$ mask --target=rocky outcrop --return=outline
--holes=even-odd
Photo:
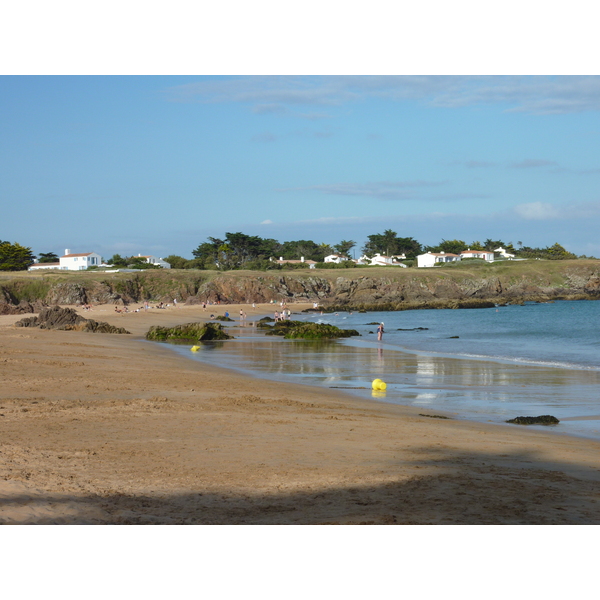
[[[600,262],[591,260],[582,261],[536,261],[464,271],[459,269],[356,269],[337,272],[333,271],[247,272],[234,271],[223,273],[200,271],[151,271],[124,277],[100,273],[74,281],[64,277],[59,280],[17,280],[0,286],[0,314],[18,314],[32,310],[35,300],[49,304],[127,304],[147,300],[155,302],[184,302],[188,304],[213,303],[268,303],[272,301],[303,302],[317,302],[328,310],[405,310],[417,308],[473,308],[501,304],[562,299],[600,299]]]
[[[557,418],[551,415],[543,415],[535,417],[526,417],[522,416],[506,421],[507,423],[525,425],[537,424],[548,425],[555,425],[561,422]]]
[[[129,332],[123,328],[113,326],[105,322],[99,322],[82,317],[73,309],[54,306],[55,307],[45,308],[40,312],[38,316],[25,318],[15,323],[16,327],[38,327],[41,329],[52,329],[63,330],[84,331],[98,333],[111,333],[128,334]]]
[[[180,341],[197,342],[202,341],[231,339],[232,336],[227,334],[219,323],[189,323],[187,324],[170,327],[152,326],[146,334],[146,339],[153,341]]]
[[[17,304],[12,304],[4,302],[0,304],[0,315],[14,315],[39,312],[46,306],[45,303],[38,301],[31,303],[24,301],[22,301]]]

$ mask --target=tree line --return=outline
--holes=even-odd
[[[281,269],[281,265],[269,259],[299,260],[303,258],[317,262],[319,267],[338,268],[356,267],[355,263],[346,260],[339,265],[324,263],[325,256],[335,253],[351,259],[350,252],[355,248],[356,242],[352,240],[341,240],[338,244],[317,243],[312,240],[300,240],[280,242],[274,239],[248,235],[241,232],[227,232],[223,238],[209,237],[192,251],[193,260],[171,254],[163,259],[176,269],[209,269],[230,270],[235,269],[264,270]],[[412,237],[401,237],[393,230],[387,229],[380,233],[369,235],[360,252],[370,258],[377,254],[392,256],[405,255],[408,266],[419,255],[430,251],[458,254],[467,249],[494,251],[500,247],[520,258],[535,258],[557,260],[594,257],[576,256],[557,243],[544,248],[529,247],[518,241],[516,247],[510,242],[488,238],[483,241],[474,241],[468,244],[461,240],[443,240],[435,246],[425,246]],[[0,271],[13,271],[26,270],[37,258],[29,247],[0,240]],[[106,262],[116,267],[150,269],[161,267],[146,263],[142,257],[125,257],[115,254]],[[59,262],[59,257],[53,252],[39,253],[39,263]],[[287,264],[284,268],[307,268],[306,264]]]

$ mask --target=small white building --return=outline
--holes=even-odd
[[[151,255],[144,255],[138,254],[138,258],[144,258],[146,263],[156,265],[166,269],[170,269],[171,265],[162,259]]]
[[[348,257],[345,256],[340,254],[332,254],[325,257],[324,260],[325,263],[332,263],[339,264],[344,261],[348,261]]]
[[[448,253],[443,252],[437,253],[428,252],[428,253],[417,256],[417,267],[434,267],[436,264],[443,263],[457,262],[461,260],[461,256],[456,254]]]
[[[101,262],[101,256],[95,252],[81,253],[77,253],[73,254],[69,249],[65,249],[65,255],[60,257],[60,264],[59,268],[62,270],[84,270],[92,266],[100,266]]]
[[[461,252],[461,258],[479,258],[484,260],[488,262],[494,262],[494,252],[485,250],[473,250],[467,249],[469,250]]]
[[[502,246],[498,248],[493,251],[499,254],[504,258],[508,259],[515,258],[515,254],[507,253],[506,251]]]
[[[377,253],[375,256],[369,259],[371,266],[398,266],[406,268],[406,266],[399,261],[406,259],[405,254],[401,255],[388,256]]]
[[[40,270],[47,269],[59,269],[60,267],[60,262],[55,262],[51,263],[35,263],[31,265],[28,267],[28,271]]]

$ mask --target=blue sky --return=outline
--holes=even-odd
[[[369,236],[389,228],[431,246],[444,239],[483,240],[490,238],[542,247],[558,242],[574,253],[600,256],[600,76],[197,76],[22,76],[0,75],[0,239],[18,242],[38,252],[95,251],[107,258],[115,253],[193,256],[191,251],[209,236],[222,237],[228,230],[284,240],[306,239],[333,244],[345,238],[357,241],[357,252]]]

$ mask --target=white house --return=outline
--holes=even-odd
[[[429,253],[417,256],[417,267],[433,267],[438,263],[442,263],[457,262],[461,260],[461,256],[455,254],[442,252],[438,253],[427,252]]]
[[[92,266],[99,266],[101,263],[101,256],[94,252],[72,254],[70,250],[66,248],[65,255],[60,257],[59,269],[64,270],[84,270]]]
[[[150,264],[157,265],[161,267],[166,269],[170,269],[171,265],[162,259],[151,255],[144,255],[138,254],[138,258],[142,258],[146,259],[145,262]]]
[[[281,256],[278,260],[274,260],[271,256],[270,261],[281,265],[286,264],[299,264],[301,263],[306,264],[312,269],[316,269],[316,261],[310,260],[305,260],[305,257],[301,257],[301,260],[284,260]]]
[[[494,250],[494,252],[498,253],[504,258],[510,259],[512,258],[516,258],[514,254],[507,253],[505,249],[503,247],[499,247]]]
[[[461,258],[479,258],[484,260],[488,262],[494,262],[494,252],[485,250],[473,250],[467,249],[469,250],[461,252]]]
[[[371,266],[398,266],[406,268],[406,266],[399,261],[406,259],[405,255],[388,256],[377,253],[375,256],[369,259]]]
[[[348,261],[348,257],[345,256],[340,254],[332,254],[325,257],[324,260],[325,263],[334,263],[339,264],[344,261]]]

